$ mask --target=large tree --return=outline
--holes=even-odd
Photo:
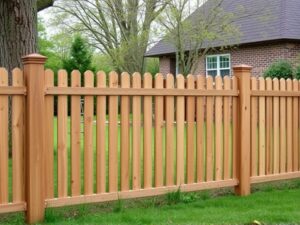
[[[9,71],[16,67],[22,67],[21,61],[21,57],[28,54],[37,52],[37,12],[46,8],[53,5],[54,0],[0,0],[0,5],[0,67],[6,67]]]
[[[57,2],[56,7],[65,15],[64,20],[65,24],[72,30],[79,31],[87,37],[93,46],[104,54],[109,56],[116,70],[132,72],[138,71],[142,73],[144,65],[144,55],[148,47],[152,23],[164,9],[170,0],[83,0],[63,0]],[[59,22],[61,24],[61,17]]]

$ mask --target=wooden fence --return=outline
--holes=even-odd
[[[54,72],[44,69],[45,58],[39,55],[30,55],[23,58],[24,72],[19,69],[12,70],[13,86],[8,86],[8,72],[4,69],[0,69],[0,213],[25,211],[29,224],[43,219],[45,208],[87,203],[91,203],[160,195],[177,190],[190,191],[228,187],[234,187],[238,195],[250,195],[250,184],[255,183],[300,177],[299,150],[299,106],[300,94],[298,81],[255,78],[251,78],[251,67],[243,66],[234,67],[234,77],[187,76],[157,75],[153,78],[151,74],[144,75],[123,73],[119,76],[115,71],[107,75],[101,71],[95,75],[88,70],[83,76],[77,70],[68,75],[63,69],[58,72],[58,83],[54,84]],[[12,128],[12,146],[9,145],[9,96],[12,96]],[[8,149],[12,149],[11,158]]]

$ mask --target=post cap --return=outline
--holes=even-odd
[[[233,66],[233,70],[236,71],[246,72],[250,72],[251,71],[253,67],[248,65],[242,64],[240,65]]]
[[[22,57],[22,62],[24,65],[29,64],[44,64],[46,62],[47,58],[47,57],[44,56],[36,53],[32,53],[34,54],[25,55],[27,56]]]

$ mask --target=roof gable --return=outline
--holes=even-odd
[[[222,7],[225,12],[237,14],[242,12],[241,7],[247,12],[245,16],[239,16],[234,24],[239,27],[240,38],[232,40],[231,45],[236,45],[254,43],[274,40],[291,39],[300,40],[300,0],[224,0]],[[174,53],[176,51],[172,44],[163,39],[146,53],[146,56],[154,56]],[[206,4],[198,9],[187,19],[192,19],[205,11]],[[222,46],[223,44],[217,41],[209,44],[214,47]]]

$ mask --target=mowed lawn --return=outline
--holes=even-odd
[[[258,188],[252,195],[245,197],[234,196],[231,191],[226,190],[223,194],[211,192],[185,193],[174,193],[164,196],[142,200],[120,201],[110,203],[90,205],[85,205],[46,210],[46,218],[45,222],[40,224],[51,224],[55,225],[68,224],[103,224],[107,225],[112,224],[126,224],[130,225],[147,224],[151,224],[155,225],[162,224],[261,224],[299,224],[300,218],[300,206],[299,202],[300,196],[300,180],[296,180],[274,185],[264,185]],[[23,214],[13,214],[0,216],[0,224],[23,224]]]

